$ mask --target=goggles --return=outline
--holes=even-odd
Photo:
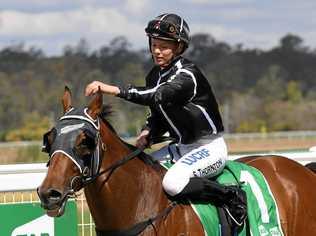
[[[170,40],[175,40],[179,41],[180,39],[179,34],[180,36],[180,30],[177,26],[172,23],[166,21],[160,20],[153,20],[149,22],[147,27],[145,30],[146,33],[153,37],[161,37],[166,38]]]

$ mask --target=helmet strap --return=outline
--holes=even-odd
[[[179,41],[178,46],[176,50],[176,56],[175,57],[179,56],[180,55],[184,52],[185,48],[184,44],[181,42],[180,43]]]

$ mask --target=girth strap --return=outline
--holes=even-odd
[[[156,229],[153,223],[155,221],[166,217],[177,204],[176,202],[172,202],[170,205],[161,212],[154,217],[152,217],[148,219],[138,223],[128,229],[124,230],[99,230],[95,227],[96,235],[99,236],[135,236],[139,234],[145,230],[150,224],[154,229],[156,232]]]

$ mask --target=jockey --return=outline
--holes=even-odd
[[[168,170],[163,179],[162,185],[166,193],[176,200],[185,199],[212,202],[225,208],[238,224],[242,224],[246,217],[246,195],[240,188],[233,186],[225,186],[209,179],[220,174],[224,168],[227,157],[227,148],[222,135],[224,130],[217,102],[210,85],[205,77],[195,64],[181,56],[188,47],[190,40],[189,27],[185,20],[176,14],[162,14],[150,21],[145,30],[149,40],[149,47],[155,65],[146,77],[146,87],[136,87],[131,85],[119,87],[110,85],[95,81],[86,86],[85,96],[93,95],[100,87],[102,92],[120,97],[128,101],[143,105],[149,106],[151,112],[143,129],[137,138],[136,147],[143,148],[150,146],[151,141],[163,136],[167,132],[176,141],[170,145],[166,146],[152,154],[156,159],[160,159],[170,153],[175,164]]]

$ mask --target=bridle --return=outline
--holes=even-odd
[[[104,185],[108,181],[116,169],[133,159],[143,152],[143,149],[137,148],[133,151],[123,158],[118,160],[104,170],[100,171],[101,164],[103,160],[103,153],[106,149],[106,145],[102,141],[100,134],[100,124],[99,117],[95,120],[91,118],[87,112],[87,108],[80,110],[72,109],[59,119],[59,120],[55,127],[44,135],[43,140],[43,146],[42,150],[49,153],[50,157],[49,161],[47,162],[47,166],[49,166],[50,162],[56,153],[62,153],[72,161],[80,169],[80,174],[72,177],[68,186],[58,201],[59,207],[64,208],[65,204],[69,198],[73,198],[76,197],[76,192],[93,182],[100,176],[109,173],[103,182]],[[91,166],[83,165],[80,158],[76,156],[76,152],[66,147],[55,145],[57,135],[63,133],[73,133],[68,137],[73,140],[78,134],[77,127],[81,132],[83,127],[89,127],[90,131],[94,134],[94,140],[96,145],[93,154],[88,158],[91,159],[90,164],[95,162],[97,158],[97,165]],[[145,230],[150,224],[156,230],[153,222],[160,219],[164,219],[177,204],[173,202],[165,209],[156,215],[134,225],[129,229],[121,231],[114,230],[104,231],[96,229],[97,234],[98,236],[105,235],[136,235]],[[55,128],[56,134],[55,139],[50,146],[48,142],[48,137]],[[57,206],[53,203],[45,204],[45,208],[49,210]],[[64,145],[63,143],[59,143],[60,145]],[[79,126],[78,121],[81,122]],[[63,124],[64,121],[67,124]]]
[[[99,117],[95,120],[91,118],[87,112],[87,108],[81,109],[71,108],[65,115],[60,118],[55,127],[45,134],[44,133],[42,151],[49,153],[50,157],[46,165],[49,166],[52,159],[55,158],[57,153],[62,153],[76,165],[80,171],[80,174],[74,176],[70,179],[69,184],[59,201],[62,205],[68,198],[72,198],[76,197],[76,192],[93,182],[100,176],[109,173],[103,182],[104,184],[108,181],[115,170],[140,154],[144,150],[138,148],[123,158],[115,162],[104,170],[100,171],[101,164],[103,160],[103,152],[106,151],[106,146],[102,141],[100,134],[100,124]],[[96,145],[93,154],[86,158],[91,160],[87,165],[83,163],[80,157],[76,156],[77,154],[73,147],[67,147],[64,142],[54,145],[58,141],[57,138],[61,137],[60,133],[70,134],[68,138],[73,140],[78,133],[75,131],[80,129],[86,126],[94,136],[93,138]],[[49,145],[48,137],[52,132],[55,133],[53,143]],[[51,207],[56,205],[48,203],[45,207],[49,209]],[[68,141],[66,138],[64,141]]]

